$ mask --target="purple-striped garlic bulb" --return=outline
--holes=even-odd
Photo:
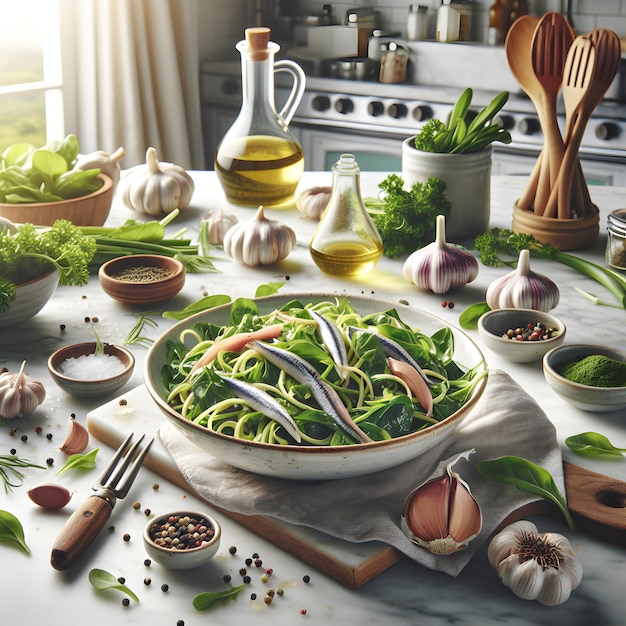
[[[559,301],[560,293],[556,284],[546,276],[533,272],[530,268],[530,254],[528,249],[520,252],[517,268],[513,271],[491,283],[486,291],[486,302],[491,309],[506,308],[521,308],[537,310],[547,312],[556,307]]]
[[[404,278],[418,287],[438,294],[442,294],[455,289],[459,289],[475,279],[478,274],[478,262],[471,252],[454,244],[446,243],[445,226],[445,219],[444,215],[438,215],[436,221],[436,234],[434,242],[412,253],[406,260],[403,267]]]

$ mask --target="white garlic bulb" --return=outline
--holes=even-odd
[[[555,533],[540,534],[534,524],[522,519],[507,526],[491,540],[488,549],[488,560],[497,571],[504,585],[508,587],[520,598],[538,601],[546,606],[554,606],[564,603],[581,582],[583,573],[582,567],[568,540],[562,535]]]
[[[316,186],[305,190],[296,196],[296,206],[303,217],[313,219],[320,219],[323,213],[328,205],[332,191],[332,187],[328,186]]]
[[[41,382],[25,374],[25,367],[26,361],[24,361],[18,374],[13,374],[6,372],[0,374],[0,417],[6,419],[10,419],[20,416],[28,415],[34,412],[37,407],[44,401],[46,394],[45,388]]]
[[[217,211],[209,211],[203,219],[207,224],[208,243],[215,245],[219,245],[223,244],[225,232],[240,221],[238,219],[234,214],[224,211],[221,206]]]
[[[452,244],[446,243],[445,230],[445,219],[444,215],[438,215],[436,222],[436,236],[434,242],[412,253],[406,260],[403,267],[403,274],[405,279],[419,287],[440,294],[462,287],[476,278],[478,274],[478,263],[476,259],[469,251]]]
[[[534,272],[530,268],[530,254],[527,249],[520,252],[517,268],[503,277],[492,282],[489,286],[486,293],[486,302],[491,309],[506,308],[519,308],[532,309],[547,312],[557,306],[560,295],[558,287],[552,280],[545,276]]]
[[[116,151],[111,154],[101,150],[84,155],[79,155],[74,166],[75,169],[86,170],[98,168],[105,174],[112,178],[114,185],[118,184],[121,173],[120,161],[127,155],[123,147],[119,147]]]
[[[234,225],[224,235],[224,251],[226,255],[249,266],[266,265],[285,259],[296,245],[296,234],[289,226],[277,220],[266,218],[264,214],[264,207],[260,206],[255,216],[251,219]]]
[[[451,468],[462,458],[466,459],[474,452],[472,448],[440,463],[430,479],[420,485],[409,494],[404,505],[401,520],[401,526],[405,534],[415,543],[438,555],[451,554],[467,547],[468,543],[478,535],[482,528],[482,515],[479,505],[472,495],[469,486]]]

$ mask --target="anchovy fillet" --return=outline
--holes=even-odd
[[[404,362],[414,367],[419,374],[427,384],[432,386],[434,383],[428,378],[414,358],[400,345],[396,342],[388,338],[374,330],[350,326],[349,331],[350,335],[357,333],[369,333],[375,336],[380,344],[385,355]]]
[[[311,317],[317,322],[323,342],[338,367],[337,368],[341,381],[344,383],[349,373],[346,368],[348,364],[347,350],[342,336],[336,325],[334,324],[325,317],[314,310],[308,310]]]
[[[231,388],[234,394],[239,398],[246,401],[249,406],[280,424],[299,444],[302,440],[301,434],[295,422],[283,406],[274,399],[271,395],[251,384],[244,381],[219,375]]]
[[[352,439],[362,443],[372,442],[371,438],[357,426],[351,417],[341,399],[335,390],[319,376],[318,372],[304,359],[285,350],[255,340],[247,344],[266,359],[284,371],[294,379],[310,388],[313,396],[323,411],[330,415],[341,430]]]

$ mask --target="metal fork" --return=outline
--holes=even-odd
[[[127,495],[154,440],[150,439],[141,450],[139,449],[146,435],[142,435],[132,446],[133,432],[120,445],[109,463],[93,486],[94,493],[70,516],[54,543],[51,554],[51,565],[58,570],[65,570],[77,559],[95,538],[108,520],[117,500],[123,498]]]

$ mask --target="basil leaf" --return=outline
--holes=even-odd
[[[562,513],[571,529],[574,530],[574,523],[569,511],[564,497],[558,488],[549,472],[543,468],[523,458],[512,456],[507,456],[497,459],[479,462],[477,468],[482,476],[495,482],[515,485],[520,490],[535,494],[554,503]]]
[[[218,592],[205,592],[197,595],[193,598],[192,605],[198,610],[204,610],[213,608],[218,605],[225,604],[230,601],[234,601],[242,590],[246,587],[245,583],[237,587],[232,587],[226,591]]]
[[[622,458],[626,449],[621,449],[614,446],[607,437],[601,434],[593,432],[585,432],[580,434],[568,437],[565,441],[566,445],[575,453],[585,457],[604,458],[608,458],[613,459],[618,458]]]
[[[26,543],[23,528],[19,520],[14,515],[7,511],[0,510],[0,541],[16,546],[27,554],[29,554],[30,550]]]
[[[478,319],[485,313],[491,310],[489,306],[486,302],[480,302],[469,306],[463,311],[459,317],[459,323],[462,328],[467,329],[476,329],[478,325]]]
[[[136,594],[129,588],[125,585],[120,583],[118,579],[112,574],[102,569],[95,568],[89,571],[88,578],[93,587],[98,590],[116,589],[126,594],[136,602],[140,601]]]
[[[57,471],[56,476],[70,469],[92,469],[96,467],[95,458],[100,448],[96,448],[86,454],[75,454],[68,457],[65,464]]]

